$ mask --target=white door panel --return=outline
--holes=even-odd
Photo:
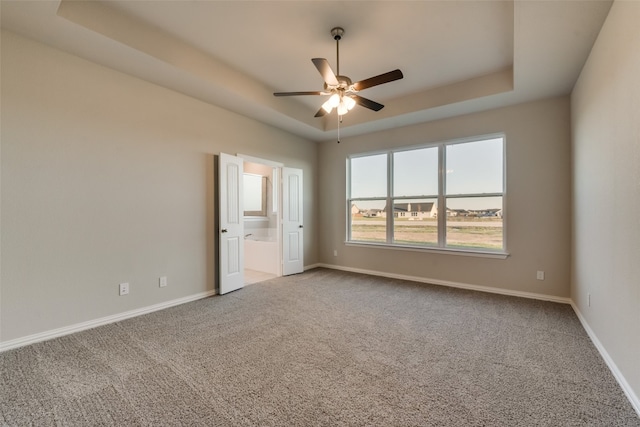
[[[304,268],[304,263],[303,254],[304,248],[303,241],[304,236],[303,229],[303,191],[302,170],[298,169],[283,167],[282,172],[283,196],[282,200],[283,208],[283,275],[289,275],[303,272]]]
[[[219,205],[220,227],[219,233],[220,245],[220,294],[231,292],[244,286],[244,215],[242,191],[243,160],[235,156],[221,153],[219,157]]]

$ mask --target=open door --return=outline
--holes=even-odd
[[[283,225],[282,229],[283,237],[283,275],[289,275],[303,272],[304,268],[303,251],[304,251],[303,240],[303,179],[302,170],[298,169],[284,167],[282,170],[282,217]]]
[[[221,153],[219,157],[219,220],[220,226],[219,235],[220,243],[219,247],[220,275],[220,294],[224,294],[244,287],[244,216],[242,190],[243,164],[243,159],[227,154]]]

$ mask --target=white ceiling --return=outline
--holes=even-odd
[[[340,44],[340,74],[349,76],[354,82],[399,68],[404,72],[404,79],[365,90],[361,95],[386,105],[379,113],[357,107],[343,118],[341,135],[354,135],[570,93],[610,8],[611,0],[521,1],[258,1],[13,1],[1,0],[2,27],[95,62],[228,109],[316,141],[335,139],[337,120],[335,114],[322,118],[313,117],[325,98],[316,96],[275,98],[272,92],[322,90],[322,79],[311,62],[312,57],[326,57],[336,72],[336,44],[330,34],[331,27],[342,26],[346,32]]]

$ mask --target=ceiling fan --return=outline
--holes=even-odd
[[[358,92],[371,87],[398,80],[403,78],[402,72],[398,69],[360,81],[353,83],[349,77],[340,74],[339,49],[339,42],[344,34],[344,29],[340,27],[336,27],[331,30],[331,34],[336,42],[337,73],[334,73],[326,59],[322,58],[313,58],[312,62],[318,70],[323,78],[324,82],[324,91],[284,92],[276,92],[273,96],[327,95],[331,96],[322,106],[315,115],[315,117],[321,117],[329,113],[336,107],[338,116],[342,116],[352,109],[356,104],[375,111],[381,110],[384,105],[358,95]]]

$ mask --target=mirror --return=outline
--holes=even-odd
[[[243,180],[244,204],[244,216],[254,216],[267,217],[267,177],[260,175],[248,173],[243,173]]]

